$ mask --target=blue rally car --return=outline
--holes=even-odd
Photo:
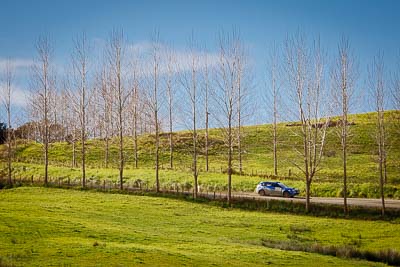
[[[257,186],[255,190],[259,195],[264,196],[274,196],[293,197],[299,194],[299,190],[294,188],[289,187],[280,182],[260,182]]]

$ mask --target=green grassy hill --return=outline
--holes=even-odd
[[[360,260],[270,248],[265,244],[273,244],[291,249],[297,246],[320,248],[320,252],[334,248],[346,251],[346,255],[352,256],[351,249],[371,253],[400,250],[400,227],[396,221],[368,221],[320,218],[308,216],[255,212],[227,209],[165,198],[99,193],[84,191],[28,187],[21,187],[7,190],[0,190],[0,266],[135,266],[139,265],[152,266],[295,266],[385,266],[383,264]]]
[[[272,137],[272,125],[261,125],[244,127],[244,144],[243,167],[244,175],[236,175],[233,181],[234,189],[238,191],[252,191],[259,180],[266,179],[279,179],[299,188],[304,188],[303,178],[300,171],[294,166],[293,161],[301,160],[294,148],[301,148],[301,141],[297,135],[300,127],[289,127],[284,123],[280,123],[278,128],[279,134],[279,149],[278,153],[279,177],[261,178],[273,174]],[[356,123],[350,127],[351,134],[348,160],[349,194],[354,197],[378,197],[377,148],[374,142],[375,130],[375,113],[350,115],[349,121]],[[313,196],[341,196],[341,170],[342,166],[340,142],[336,128],[329,128],[327,145],[321,171],[317,174],[313,188]],[[204,131],[199,132],[199,143],[200,149],[199,164],[201,171],[199,181],[204,190],[225,190],[226,179],[223,173],[226,168],[225,146],[219,129],[211,129],[210,172],[205,174],[204,148]],[[175,152],[174,170],[164,170],[161,176],[162,183],[167,187],[176,184],[191,186],[192,180],[190,172],[191,160],[191,134],[187,132],[178,132],[174,134]],[[127,180],[132,181],[139,179],[144,180],[150,187],[155,182],[152,167],[154,166],[153,145],[154,136],[147,135],[139,137],[139,170],[133,170],[133,147],[132,138],[125,138],[127,160],[125,176]],[[387,166],[388,182],[386,186],[386,194],[393,198],[400,198],[400,132],[394,118],[400,116],[400,111],[387,112],[389,147]],[[16,157],[19,163],[15,165],[16,176],[40,176],[43,172],[40,164],[42,160],[42,148],[41,144],[19,142]],[[71,168],[72,152],[72,145],[67,143],[53,143],[50,148],[50,175],[64,178],[68,177],[79,179],[79,169]],[[110,168],[104,170],[104,140],[89,140],[87,147],[88,155],[89,177],[93,180],[105,179],[116,180],[117,172]],[[163,168],[167,169],[169,156],[169,151],[167,134],[163,134],[161,144],[161,163]],[[110,167],[116,168],[118,158],[116,141],[111,146]],[[235,170],[238,170],[238,163],[235,159]],[[79,150],[77,154],[79,164]]]

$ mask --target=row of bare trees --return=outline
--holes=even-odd
[[[134,157],[135,167],[138,168],[138,135],[151,132],[154,136],[154,161],[156,190],[159,191],[159,167],[160,135],[163,129],[168,129],[170,152],[169,166],[173,168],[174,150],[174,124],[180,121],[184,128],[190,129],[192,136],[192,165],[194,184],[194,196],[197,196],[199,171],[198,158],[199,146],[197,130],[200,124],[205,126],[206,171],[209,165],[208,157],[210,113],[217,114],[214,119],[222,126],[229,125],[229,133],[225,136],[229,157],[227,170],[230,178],[232,173],[233,150],[234,142],[241,143],[242,107],[246,90],[244,74],[247,62],[242,43],[237,33],[220,36],[219,55],[208,53],[197,45],[193,37],[190,39],[187,51],[182,55],[162,43],[157,32],[145,54],[134,54],[125,39],[122,31],[113,30],[95,65],[91,46],[84,33],[73,40],[74,44],[69,65],[57,81],[52,46],[48,37],[40,37],[36,45],[37,54],[32,72],[31,93],[29,100],[29,114],[37,133],[36,140],[43,144],[43,155],[45,168],[44,177],[47,184],[49,143],[51,142],[51,130],[57,125],[61,126],[61,140],[72,143],[72,156],[71,165],[75,168],[79,142],[82,174],[82,186],[86,187],[86,139],[91,138],[99,138],[104,141],[104,166],[108,167],[110,160],[110,139],[118,140],[119,187],[123,190],[123,174],[126,158]],[[133,155],[127,155],[124,150],[124,137],[130,135],[133,139]],[[240,171],[242,170],[241,145],[238,152]],[[177,100],[183,104],[177,106]],[[204,118],[204,123],[198,122]]]
[[[335,129],[341,144],[341,149],[344,208],[344,213],[348,215],[347,190],[348,145],[350,138],[354,138],[350,128],[351,123],[348,118],[350,113],[354,108],[362,93],[369,95],[377,115],[375,136],[378,158],[378,165],[379,185],[382,202],[382,216],[385,212],[384,186],[387,181],[387,121],[385,121],[385,111],[387,107],[389,90],[393,96],[395,108],[399,110],[399,76],[398,71],[392,74],[392,78],[389,84],[385,84],[388,76],[385,71],[383,57],[380,53],[374,57],[368,68],[368,76],[367,85],[357,91],[356,88],[360,86],[358,61],[348,39],[343,36],[338,45],[333,64],[329,65],[327,54],[321,46],[319,39],[309,41],[304,34],[298,33],[287,38],[280,49],[276,44],[271,49],[268,72],[269,86],[267,86],[273,121],[273,155],[274,173],[278,176],[278,160],[277,155],[279,140],[278,141],[277,123],[279,116],[278,105],[286,110],[280,114],[300,122],[300,131],[293,132],[302,139],[302,146],[293,146],[298,155],[297,160],[292,160],[292,164],[302,172],[305,178],[306,190],[306,211],[310,210],[310,191],[312,182],[321,168],[328,131],[328,127],[332,126],[332,116],[339,116]],[[282,101],[281,95],[288,97],[288,101]],[[278,61],[279,57],[285,60]]]
[[[14,70],[12,65],[10,59],[8,59],[5,64],[3,75],[1,82],[3,82],[1,90],[2,100],[6,114],[7,125],[5,143],[7,147],[7,179],[9,184],[12,184],[12,160],[13,156],[12,141],[12,126],[11,121],[12,117],[12,104],[11,97],[13,93],[14,87],[12,86],[14,78]]]
[[[94,55],[94,47],[83,33],[73,40],[70,62],[62,73],[56,73],[52,43],[48,37],[40,37],[35,45],[37,52],[32,70],[29,103],[29,114],[35,134],[35,140],[43,144],[44,174],[46,185],[48,178],[49,144],[55,140],[66,141],[72,143],[72,154],[71,165],[75,168],[79,143],[82,175],[82,186],[86,187],[86,142],[88,138],[97,138],[104,143],[104,167],[108,167],[111,161],[116,162],[110,156],[111,140],[118,140],[118,164],[120,189],[124,184],[124,170],[127,159],[134,159],[134,166],[139,169],[138,135],[150,132],[154,138],[154,162],[156,191],[159,192],[160,138],[161,132],[167,132],[169,141],[169,167],[174,168],[174,130],[178,128],[189,129],[192,136],[192,169],[194,185],[194,197],[197,197],[199,173],[198,158],[199,149],[205,151],[205,169],[209,170],[209,126],[220,127],[226,147],[228,202],[231,202],[232,177],[235,161],[241,175],[243,167],[243,124],[256,102],[252,89],[252,70],[247,51],[238,31],[219,33],[217,52],[211,53],[200,47],[192,36],[184,53],[176,51],[163,43],[157,32],[145,51],[139,51],[127,43],[122,30],[112,30],[105,46],[98,49],[98,55]],[[306,209],[309,210],[312,183],[321,167],[331,115],[340,116],[337,131],[342,148],[344,211],[348,214],[347,197],[347,159],[350,130],[348,116],[351,112],[358,79],[358,69],[357,60],[347,38],[341,38],[335,59],[331,65],[319,39],[310,41],[301,32],[288,37],[282,44],[272,46],[268,63],[268,84],[265,89],[271,97],[263,105],[271,106],[273,127],[272,143],[274,174],[278,176],[279,122],[283,120],[295,120],[300,122],[295,134],[302,140],[301,145],[292,146],[299,157],[291,161],[304,175],[306,187]],[[387,152],[386,147],[385,104],[387,100],[383,56],[377,56],[370,67],[368,74],[368,88],[374,98],[377,114],[377,140],[382,210],[384,214],[384,184],[387,180],[386,167]],[[3,101],[8,120],[8,131],[11,132],[11,102],[13,74],[12,66],[5,68]],[[396,71],[390,83],[397,108],[400,108],[399,86],[400,76]],[[12,158],[11,134],[7,134],[8,176],[11,184]],[[205,148],[199,147],[198,127],[205,127]],[[125,152],[126,136],[131,136],[133,141],[133,156]]]

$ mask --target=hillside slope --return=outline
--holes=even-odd
[[[377,170],[376,155],[377,148],[374,141],[375,125],[375,113],[350,115],[349,121],[355,124],[350,127],[351,134],[348,161],[349,196],[366,197],[377,197],[378,174]],[[252,191],[256,183],[260,180],[259,176],[269,176],[273,173],[272,138],[272,125],[258,125],[243,127],[244,136],[243,175],[234,177],[234,186],[235,190]],[[327,145],[322,167],[315,180],[314,189],[314,195],[325,196],[336,196],[341,194],[341,170],[342,166],[340,141],[336,128],[329,128]],[[278,154],[279,178],[269,177],[275,179],[287,180],[295,186],[303,188],[303,181],[301,173],[294,165],[294,161],[301,161],[301,157],[296,153],[296,148],[301,148],[301,141],[298,136],[299,127],[291,127],[282,122],[278,127],[279,137]],[[211,142],[210,153],[210,173],[204,173],[204,131],[199,132],[199,145],[200,149],[199,164],[202,171],[199,178],[200,183],[207,187],[219,186],[222,191],[226,180],[223,174],[226,168],[225,148],[220,129],[212,129],[210,133]],[[165,183],[192,183],[190,168],[192,160],[191,153],[191,133],[183,131],[174,133],[175,150],[174,155],[174,171],[166,171],[162,178]],[[126,178],[131,179],[138,179],[147,180],[151,185],[153,178],[152,169],[154,165],[153,146],[153,136],[147,135],[139,137],[139,170],[133,170],[133,146],[131,138],[126,137]],[[388,124],[389,148],[387,166],[388,181],[387,185],[389,197],[400,197],[400,193],[396,193],[400,183],[400,132],[393,118],[400,115],[400,111],[389,111],[387,117]],[[16,165],[16,172],[20,175],[41,175],[40,166],[35,165],[42,163],[42,148],[40,144],[19,142],[16,157],[20,163]],[[72,152],[72,145],[64,142],[52,144],[50,148],[50,162],[52,166],[51,175],[79,177],[79,169],[71,168]],[[89,170],[89,177],[112,179],[116,178],[117,173],[111,169],[104,169],[104,140],[89,140],[87,147],[87,164],[94,170]],[[161,149],[161,164],[163,168],[167,169],[169,157],[168,134],[162,134]],[[110,154],[111,161],[109,167],[117,168],[117,146],[115,142],[111,146]],[[237,157],[235,157],[235,171],[238,167]],[[79,165],[79,150],[77,153]]]

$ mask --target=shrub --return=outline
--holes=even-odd
[[[265,239],[261,239],[261,244],[266,247],[279,249],[283,250],[294,251],[299,251],[327,255],[344,258],[354,258],[358,259],[384,263],[395,266],[400,266],[400,252],[394,249],[381,250],[374,252],[367,250],[361,250],[356,247],[350,245],[340,246],[328,245],[330,246],[325,246],[318,243],[311,244],[305,243],[300,243],[297,239],[293,240],[285,240],[277,241]]]

